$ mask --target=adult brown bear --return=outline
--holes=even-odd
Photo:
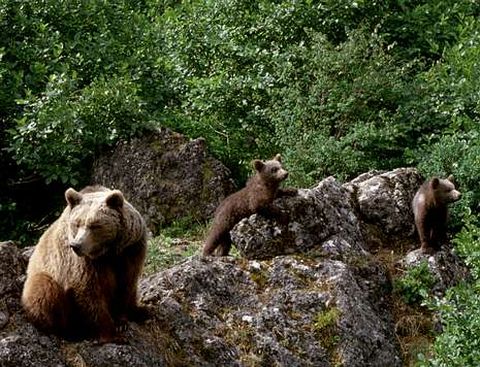
[[[117,190],[110,190],[100,186],[90,186],[79,192],[71,188],[65,191],[65,197],[68,204],[60,217],[47,230],[41,237],[30,259],[27,270],[27,276],[22,295],[22,303],[28,318],[39,329],[73,339],[89,337],[98,337],[101,342],[112,342],[122,340],[116,331],[116,327],[127,320],[138,320],[146,317],[146,309],[138,304],[137,295],[137,283],[142,270],[146,252],[147,230],[143,219],[136,209],[125,200],[123,194]]]

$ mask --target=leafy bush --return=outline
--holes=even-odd
[[[88,173],[79,169],[86,158],[92,156],[100,147],[113,143],[120,137],[128,137],[144,124],[142,102],[138,95],[138,88],[131,80],[124,78],[99,79],[79,93],[77,89],[77,78],[63,74],[51,76],[45,92],[39,96],[31,96],[25,101],[25,111],[22,118],[18,119],[16,129],[11,129],[11,148],[17,163],[40,173],[46,178],[47,182],[60,180],[64,183],[76,184]]]
[[[457,234],[453,240],[455,246],[455,250],[464,260],[469,267],[473,276],[476,281],[480,281],[480,226],[479,217],[471,215],[464,219],[464,226],[461,231]]]
[[[431,306],[438,315],[442,325],[442,332],[435,339],[432,349],[433,356],[429,359],[424,355],[419,356],[419,366],[452,367],[458,366],[467,367],[477,366],[480,359],[480,244],[480,228],[477,216],[472,215],[465,218],[465,226],[454,238],[455,251],[464,259],[465,263],[469,266],[474,279],[474,284],[461,284],[448,290],[444,298],[432,303]]]
[[[453,222],[456,227],[460,227],[462,218],[480,205],[480,190],[478,184],[478,177],[480,177],[480,97],[477,84],[480,74],[477,64],[480,56],[480,20],[467,18],[461,29],[461,36],[458,44],[451,48],[445,55],[445,62],[437,65],[428,72],[421,76],[426,86],[426,98],[422,103],[423,107],[417,106],[417,117],[430,124],[432,128],[420,137],[421,147],[413,153],[406,154],[416,157],[409,162],[417,165],[426,178],[435,175],[444,177],[452,173],[463,195],[461,201],[453,207]],[[429,120],[421,116],[430,116]]]
[[[444,299],[438,302],[436,308],[440,315],[440,319],[442,323],[443,331],[436,337],[433,348],[433,356],[427,359],[424,355],[419,355],[419,365],[424,367],[426,366],[439,367],[477,367],[480,360],[480,288],[478,284],[474,286],[464,284],[448,290]]]
[[[420,303],[429,298],[431,289],[435,283],[435,279],[430,270],[427,261],[423,261],[417,266],[411,268],[402,276],[396,279],[394,283],[394,291],[401,296],[406,303],[411,304]]]

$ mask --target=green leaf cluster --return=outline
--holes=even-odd
[[[407,272],[402,276],[396,279],[394,283],[394,291],[401,296],[406,303],[411,304],[418,304],[429,299],[432,296],[431,291],[436,281],[429,268],[427,261],[423,261],[418,265],[407,270]]]

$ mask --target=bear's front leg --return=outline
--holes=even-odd
[[[149,318],[150,314],[148,307],[139,304],[138,297],[138,283],[143,267],[146,251],[146,242],[141,241],[127,248],[122,255],[117,273],[117,292],[113,307],[117,307],[118,318],[120,322],[132,321],[137,322],[142,322]]]
[[[106,302],[103,302],[97,309],[92,311],[97,313],[97,323],[96,325],[98,338],[98,342],[101,344],[111,343],[120,344],[125,344],[126,340],[123,336],[118,334],[116,326],[112,317],[107,307]]]

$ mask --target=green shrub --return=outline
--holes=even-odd
[[[435,283],[435,279],[430,270],[427,261],[423,261],[417,266],[408,269],[405,274],[394,281],[394,291],[401,296],[406,303],[411,304],[417,304],[428,299],[431,295],[430,291]]]
[[[423,355],[419,355],[419,365],[424,367],[426,366],[439,367],[475,367],[479,365],[480,357],[480,286],[477,284],[473,286],[464,284],[448,290],[444,299],[437,302],[436,311],[439,312],[443,330],[436,338],[433,347],[433,356],[428,358]]]
[[[480,217],[472,215],[464,218],[464,226],[460,232],[456,234],[456,235],[452,242],[454,243],[456,253],[463,258],[468,267],[470,268],[472,275],[476,281],[480,281]]]
[[[58,181],[75,185],[88,173],[81,169],[82,164],[103,146],[111,144],[120,138],[130,136],[143,126],[144,119],[142,104],[137,92],[137,86],[128,78],[119,78],[99,79],[79,92],[76,83],[75,72],[72,77],[65,74],[51,76],[45,92],[39,96],[31,96],[24,101],[25,111],[22,117],[18,119],[16,128],[10,130],[10,148],[17,163],[41,174],[47,182]]]
[[[480,229],[478,216],[471,215],[465,218],[465,225],[453,240],[455,250],[464,260],[469,267],[475,283],[464,283],[447,290],[445,297],[434,302],[430,305],[439,316],[442,326],[442,331],[435,339],[432,349],[432,356],[427,358],[424,354],[419,356],[419,366],[452,367],[458,366],[467,367],[473,367],[478,366],[480,359]]]

